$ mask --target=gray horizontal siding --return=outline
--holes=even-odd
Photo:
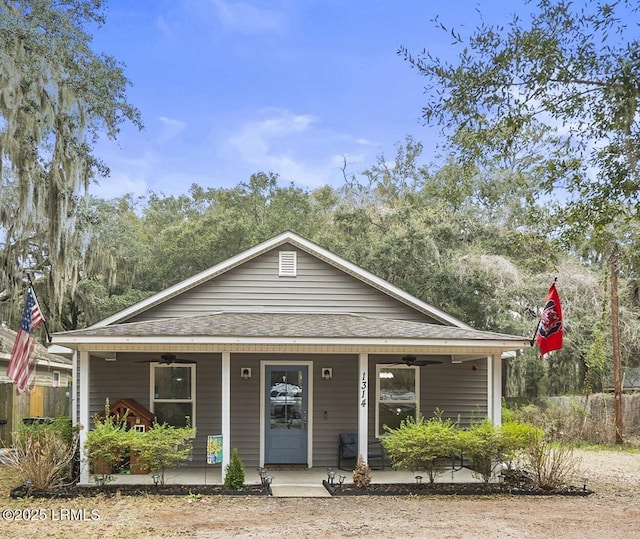
[[[260,361],[313,361],[313,462],[315,467],[337,466],[338,434],[345,432],[357,432],[359,402],[358,355],[231,354],[231,431],[230,448],[237,448],[246,469],[256,468],[260,461]],[[474,418],[481,419],[486,415],[486,361],[477,361],[478,370],[473,371],[470,363],[452,364],[442,357],[444,363],[420,368],[421,413],[426,417],[432,417],[437,408],[443,415],[466,425]],[[153,356],[142,354],[119,354],[117,362],[107,362],[99,358],[91,358],[90,412],[92,416],[102,411],[108,397],[111,403],[122,398],[132,398],[149,409],[150,364],[137,362]],[[207,435],[221,434],[221,354],[194,354],[187,357],[197,359],[196,374],[196,421],[197,435],[195,440],[192,465],[205,466]],[[372,441],[375,435],[376,375],[376,363],[388,363],[398,359],[384,356],[371,356],[369,364],[369,437]],[[242,367],[251,367],[252,378],[244,381],[239,374]],[[327,381],[320,376],[322,368],[332,368],[333,378]]]
[[[231,434],[230,447],[238,449],[238,454],[246,468],[256,468],[260,462],[260,356],[244,354],[233,354],[231,358],[230,386],[231,396]],[[252,377],[247,380],[241,379],[240,372],[243,367],[252,368]],[[252,479],[252,475],[247,472],[247,477]]]
[[[358,408],[358,357],[354,355],[333,355],[316,358],[314,362],[314,445],[313,449],[314,459],[314,467],[338,466],[338,437],[339,433],[357,432],[358,426],[357,412]],[[323,379],[321,375],[322,368],[333,368],[333,377],[329,380]]]
[[[424,368],[421,378],[421,412],[424,417],[431,418],[438,409],[442,413],[442,417],[457,421],[464,427],[469,425],[472,421],[485,419],[487,412],[487,361],[483,359],[474,363],[468,362],[457,364],[450,364],[435,365]],[[472,370],[475,363],[477,370]]]
[[[399,301],[303,251],[298,251],[298,273],[296,277],[278,277],[278,249],[264,254],[207,282],[181,294],[129,320],[129,322],[187,316],[220,311],[310,312],[339,313],[349,313],[425,322],[436,322],[430,318]],[[283,250],[290,249],[286,245]]]
[[[150,410],[150,367],[148,363],[140,363],[140,361],[157,358],[157,356],[138,354],[118,354],[118,361],[108,362],[101,358],[91,357],[90,411],[91,417],[104,410],[106,398],[111,403],[124,398],[133,399]],[[206,439],[209,434],[221,434],[221,399],[220,354],[211,355],[192,355],[188,357],[197,360],[196,373],[196,413],[195,422],[196,432],[192,464],[204,465],[206,458]]]

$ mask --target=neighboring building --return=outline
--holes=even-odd
[[[503,354],[530,346],[528,338],[479,331],[294,233],[284,233],[120,312],[86,329],[54,334],[53,343],[75,350],[78,395],[74,421],[90,426],[91,417],[104,409],[105,400],[133,399],[152,411],[160,421],[181,425],[188,418],[197,429],[192,463],[204,466],[208,435],[223,435],[223,468],[229,461],[231,448],[237,448],[245,466],[293,464],[312,467],[336,466],[338,455],[338,433],[357,432],[360,453],[366,455],[366,443],[384,434],[384,425],[395,426],[405,417],[419,413],[430,418],[436,410],[463,423],[488,416],[497,425],[501,420],[501,362]],[[81,482],[88,482],[88,467],[83,463]]]
[[[49,353],[45,347],[37,343],[34,348],[33,353],[37,361],[35,383],[29,394],[16,395],[14,384],[6,375],[16,334],[3,323],[0,327],[0,442],[9,445],[11,441],[11,433],[22,421],[26,417],[44,417],[69,416],[70,408],[70,399],[69,388],[72,371],[72,362],[69,358]]]

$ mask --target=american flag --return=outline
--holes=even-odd
[[[7,373],[7,375],[16,385],[16,390],[17,394],[28,393],[33,382],[35,374],[36,359],[31,360],[31,353],[35,344],[32,333],[44,320],[33,289],[29,287],[20,327],[15,340]]]

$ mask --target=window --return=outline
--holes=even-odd
[[[377,365],[376,373],[377,377],[376,390],[376,436],[380,437],[385,435],[385,426],[392,428],[398,428],[403,420],[408,417],[417,418],[419,397],[418,385],[419,375],[419,367],[393,366]]]
[[[151,401],[152,409],[159,423],[166,423],[173,426],[182,427],[188,424],[195,427],[195,365],[179,365],[181,366],[151,364],[151,386],[152,390]]]

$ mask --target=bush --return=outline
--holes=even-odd
[[[473,463],[473,469],[475,473],[480,475],[485,482],[488,483],[493,473],[494,465],[499,462],[502,451],[500,441],[499,432],[487,418],[483,421],[475,424],[468,429],[461,431],[458,436],[459,445],[466,458],[470,458]]]
[[[121,461],[131,445],[135,432],[127,430],[126,417],[117,417],[110,414],[108,399],[105,404],[105,414],[94,416],[94,428],[88,432],[84,446],[84,452],[90,463],[93,474],[110,474]]]
[[[62,486],[70,480],[72,463],[75,456],[78,443],[78,435],[73,433],[68,420],[64,419],[60,421],[44,424],[35,424],[27,426],[22,426],[12,435],[13,451],[9,453],[5,463],[16,472],[17,477],[25,484],[29,484],[32,489],[40,491],[49,491]]]
[[[388,435],[381,441],[395,468],[405,468],[414,471],[428,471],[429,479],[432,484],[439,474],[437,459],[450,456],[457,452],[457,425],[449,420],[443,420],[440,416],[427,420],[421,417],[416,420],[412,417],[405,418],[398,429],[387,429]]]
[[[372,477],[370,468],[367,463],[364,462],[362,455],[359,455],[352,475],[353,479],[354,486],[359,489],[366,488],[371,482]]]
[[[522,452],[527,450],[530,445],[538,443],[544,438],[544,431],[540,428],[527,424],[516,421],[507,421],[500,428],[500,435],[502,450],[502,460],[508,463],[517,459]]]
[[[530,445],[523,457],[523,467],[530,472],[535,486],[544,490],[553,490],[566,485],[569,479],[577,474],[579,461],[573,454],[573,450],[567,446],[548,442],[544,440],[538,440],[537,442]]]
[[[542,431],[526,424],[515,422],[509,422],[498,428],[494,426],[488,418],[481,422],[473,425],[468,429],[461,431],[458,436],[459,446],[464,455],[472,460],[474,470],[487,484],[492,477],[495,466],[513,461],[522,452],[526,450],[529,446],[538,442],[542,439]]]
[[[148,431],[140,433],[131,430],[129,440],[131,452],[136,454],[148,467],[151,472],[159,474],[160,484],[165,485],[165,470],[185,463],[191,457],[192,449],[192,441],[195,436],[195,429],[188,425],[184,427],[176,427],[165,424],[154,423]]]
[[[224,486],[231,488],[240,489],[243,487],[245,480],[245,472],[243,464],[238,454],[237,448],[233,448],[230,462],[225,469],[225,475]]]

